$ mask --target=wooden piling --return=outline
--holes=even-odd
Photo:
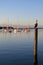
[[[37,44],[38,40],[37,42],[38,38],[38,28],[35,28],[34,31],[34,65],[37,65]]]

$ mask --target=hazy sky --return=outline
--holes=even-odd
[[[14,24],[22,24],[20,25],[24,24],[22,25],[31,24],[33,25],[34,24],[36,19],[38,19],[39,24],[43,25],[43,0],[0,0],[0,24],[9,24],[7,23],[11,24],[9,23]]]

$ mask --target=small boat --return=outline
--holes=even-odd
[[[0,29],[0,32],[2,32],[2,29]]]
[[[25,27],[24,32],[30,32],[30,29],[26,28]]]
[[[5,33],[9,31],[7,29],[3,29],[3,33],[4,31]]]
[[[10,34],[13,30],[12,29],[8,29],[8,31]]]

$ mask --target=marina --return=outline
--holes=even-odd
[[[0,31],[3,32],[30,32],[30,28],[16,28],[9,26],[11,27],[7,27],[3,26],[5,27],[0,27]]]

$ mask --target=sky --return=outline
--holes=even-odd
[[[34,25],[34,24],[37,18],[39,25],[43,25],[43,0],[0,0],[0,24],[8,24],[21,25]]]

